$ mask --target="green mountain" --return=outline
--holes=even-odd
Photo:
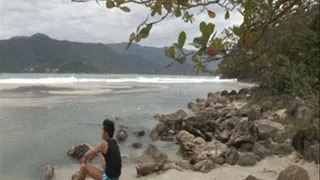
[[[62,41],[53,39],[43,34],[38,33],[31,36],[19,36],[4,40],[0,40],[0,73],[24,73],[28,72],[35,73],[56,72],[57,73],[119,73],[123,74],[127,73],[144,74],[175,74],[179,75],[194,74],[193,68],[191,64],[175,64],[169,67],[165,67],[173,61],[173,60],[166,58],[164,54],[164,48],[144,47],[135,44],[127,51],[123,48],[126,44],[122,43],[118,44],[86,43],[72,42],[66,40]]]

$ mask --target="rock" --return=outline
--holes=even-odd
[[[274,139],[276,137],[278,130],[278,129],[267,124],[259,124],[257,125],[258,131],[258,135],[260,140],[262,140],[270,138]]]
[[[159,114],[159,113],[154,115],[154,118],[158,119],[160,122],[163,121],[171,121],[185,118],[186,116],[187,118],[187,114],[184,110],[180,109],[179,110],[173,113],[165,114]]]
[[[128,135],[127,131],[123,129],[119,129],[116,133],[116,139],[119,141],[123,141],[127,139]]]
[[[272,123],[269,124],[265,123],[259,123],[258,125],[257,123],[258,133],[259,139],[262,140],[270,138],[275,139],[277,135],[280,130],[276,127],[272,125]]]
[[[161,122],[159,122],[151,131],[150,136],[151,134],[151,139],[154,140],[158,139],[161,134],[168,133],[168,132],[170,129],[165,123]]]
[[[257,106],[258,105],[253,105],[250,109],[248,113],[248,120],[251,121],[257,120],[261,118],[262,116],[262,112],[261,107]]]
[[[182,171],[182,168],[178,166],[178,165],[173,162],[169,162],[165,164],[162,170],[164,171],[172,169],[175,169],[179,171]]]
[[[202,160],[193,165],[193,170],[198,171],[205,173],[209,172],[210,171],[216,167],[214,163],[211,160],[205,159],[206,160]]]
[[[140,136],[144,136],[145,135],[145,131],[141,129],[139,130],[134,131],[134,135],[135,134],[140,137]]]
[[[251,175],[250,175],[248,176],[244,179],[242,180],[261,180]]]
[[[51,179],[54,175],[54,167],[51,165],[46,165],[44,168],[44,175],[46,179]]]
[[[213,108],[218,110],[221,109],[225,108],[225,105],[220,103],[218,103],[214,105]]]
[[[220,95],[223,96],[228,96],[229,95],[228,91],[224,90],[223,90]]]
[[[183,169],[191,169],[192,166],[189,161],[185,160],[178,160],[177,162],[176,160],[176,165],[177,165]]]
[[[228,163],[230,165],[235,165],[237,162],[239,158],[239,152],[233,147],[232,146],[229,150],[229,151],[226,155],[226,163]]]
[[[144,176],[152,173],[160,171],[168,161],[168,155],[161,149],[152,144],[150,144],[140,157],[138,159],[138,163],[136,166],[136,170],[138,175]]]
[[[229,95],[233,96],[231,95],[236,95],[238,93],[234,90],[231,90],[229,94]]]
[[[212,160],[216,159],[220,157],[224,157],[229,150],[227,146],[219,141],[215,140],[214,141],[207,143],[202,150],[209,153],[209,158],[213,159]]]
[[[280,144],[274,144],[274,154],[278,155],[279,156],[284,156],[292,154],[295,151],[291,144],[291,140],[286,140],[286,141]]]
[[[81,159],[85,154],[88,150],[90,150],[91,147],[87,144],[81,144],[74,147],[73,145],[69,150],[68,149],[67,155],[72,157],[78,160],[82,160]],[[91,161],[91,158],[90,159]]]
[[[207,107],[206,104],[207,106],[206,102],[200,102],[196,103],[192,102],[189,102],[188,105],[188,109],[192,110],[193,112],[197,113],[202,110],[203,110]]]
[[[256,142],[253,147],[253,151],[252,149],[253,153],[254,153],[260,157],[260,159],[263,159],[268,156],[271,156],[273,153],[269,150],[263,146],[261,142]]]
[[[141,148],[143,145],[142,144],[138,142],[134,142],[133,144],[132,142],[132,147],[136,149]]]
[[[257,160],[256,155],[254,153],[250,152],[246,153],[242,153],[239,155],[238,164],[238,165],[243,166],[252,166],[256,164]]]
[[[238,151],[243,152],[251,152],[253,148],[253,144],[249,143],[243,143],[243,145],[242,143],[238,149]]]
[[[243,88],[244,89],[240,89],[238,92],[239,95],[247,95],[249,93],[249,89]]]
[[[307,171],[301,167],[296,165],[291,165],[287,167],[287,168],[280,172],[279,176],[278,176],[277,180],[310,180],[310,178]]]
[[[214,159],[214,163],[219,165],[223,165],[225,162],[225,158],[221,157],[217,157],[219,158]]]
[[[266,112],[272,109],[274,105],[271,101],[266,101],[262,103],[262,107],[261,108],[262,112]]]
[[[303,155],[308,148],[309,150],[309,146],[310,146],[314,144],[318,144],[320,142],[319,135],[319,130],[317,127],[317,125],[309,125],[311,126],[298,132],[293,136],[292,141],[292,145],[296,151]]]
[[[310,162],[315,161],[315,163],[319,164],[320,159],[319,156],[320,149],[319,148],[319,143],[311,145],[304,151],[303,158],[306,160]]]
[[[200,98],[196,98],[196,101],[197,103],[202,102],[206,102],[206,99]]]
[[[227,146],[231,146],[232,145],[236,147],[239,147],[241,144],[246,143],[250,143],[252,144],[258,140],[258,130],[254,123],[251,121],[245,120],[241,122],[232,130],[230,139],[229,140],[226,144]]]
[[[219,134],[217,138],[217,140],[218,140],[224,143],[228,141],[231,134],[230,131],[229,131],[226,129],[224,130],[220,133]]]

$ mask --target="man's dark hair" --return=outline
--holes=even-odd
[[[113,137],[115,130],[114,122],[112,120],[106,119],[103,121],[103,125],[102,123],[104,131],[107,132],[110,138],[114,138]]]

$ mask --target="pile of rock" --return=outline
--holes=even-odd
[[[168,114],[157,114],[153,117],[159,121],[151,133],[151,138],[168,141],[172,141],[176,140],[180,146],[179,152],[184,159],[183,163],[179,162],[174,165],[184,164],[182,168],[192,169],[196,171],[207,172],[215,167],[226,163],[231,165],[252,166],[265,157],[275,155],[286,155],[291,154],[294,150],[292,141],[288,140],[281,144],[275,142],[276,138],[282,134],[285,129],[283,125],[272,120],[277,115],[272,110],[273,104],[270,100],[260,104],[248,104],[247,98],[250,97],[250,90],[246,89],[242,89],[237,93],[236,91],[216,93],[209,93],[206,99],[197,98],[195,102],[188,103],[188,108],[194,112],[194,115],[190,116],[181,109],[176,112]],[[318,148],[313,145],[313,153]],[[316,155],[312,153],[312,157]]]

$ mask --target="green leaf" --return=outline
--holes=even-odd
[[[131,33],[129,40],[129,43],[127,45],[127,50],[128,50],[132,43],[135,38],[136,34],[134,33],[135,32]]]
[[[154,16],[156,12],[154,9],[151,13],[151,16]]]
[[[130,12],[131,11],[129,7],[125,6],[123,6],[119,8],[125,12]]]
[[[181,64],[184,64],[186,60],[186,57],[184,56],[176,59],[175,60]]]
[[[108,0],[106,4],[106,7],[110,9],[114,7],[115,7],[115,5],[113,1],[109,0]]]
[[[173,46],[170,47],[165,50],[165,55],[170,58],[175,58],[175,47]]]
[[[149,33],[152,28],[152,24],[150,24],[148,25],[141,30],[139,34],[141,37],[142,38],[147,38],[149,35]]]
[[[137,37],[136,35],[134,40],[136,41],[134,42],[140,42],[141,41],[141,37],[138,33]]]
[[[215,26],[214,24],[210,23],[207,25],[207,31],[209,35],[209,36],[214,32]]]
[[[181,11],[179,7],[175,10],[175,17],[180,17],[181,15]]]
[[[199,63],[200,61],[197,56],[198,55],[194,55],[193,57],[192,55],[192,61],[195,63]]]
[[[126,1],[124,0],[116,0],[116,2],[117,6],[118,6],[124,3]]]
[[[202,35],[206,34],[206,24],[203,20],[200,24],[200,30],[202,34]]]
[[[230,18],[230,14],[228,10],[227,10],[225,14],[225,20],[229,19]]]
[[[178,40],[178,47],[181,49],[183,49],[184,43],[185,45],[186,38],[186,34],[183,30],[179,35]]]
[[[205,66],[203,64],[199,64],[199,68],[201,72],[205,72],[206,70]]]

